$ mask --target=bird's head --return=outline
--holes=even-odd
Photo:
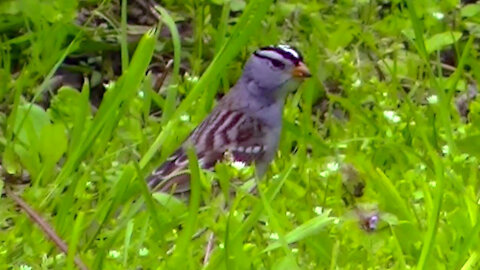
[[[285,45],[278,45],[276,46],[270,46],[261,48],[255,51],[246,63],[243,76],[248,80],[253,82],[258,86],[260,91],[269,91],[276,96],[285,96],[285,94],[296,89],[305,78],[311,77],[310,71],[303,62],[303,58],[300,52],[292,47]]]

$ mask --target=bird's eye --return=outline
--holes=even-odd
[[[271,62],[273,66],[279,69],[283,69],[285,66],[286,65],[282,62],[278,60],[274,59],[270,59]]]

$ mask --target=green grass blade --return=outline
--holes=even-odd
[[[85,215],[83,211],[80,211],[77,215],[74,225],[73,230],[69,243],[69,247],[67,257],[67,269],[74,269],[74,262],[75,256],[77,252],[77,248],[80,238],[82,234],[82,230],[84,217]]]
[[[124,267],[128,267],[128,251],[130,247],[131,240],[134,226],[134,220],[132,220],[128,222],[128,223],[125,234],[124,247],[123,263]]]
[[[313,218],[302,224],[286,234],[285,233],[284,239],[287,244],[294,243],[306,238],[314,235],[320,230],[334,221],[335,218],[329,217],[329,213],[324,213],[321,215]],[[284,244],[278,241],[271,244],[262,251],[265,252],[271,251],[280,247]]]
[[[128,49],[127,30],[127,0],[122,0],[121,3],[121,21],[119,37],[121,48],[121,54],[122,72],[124,72],[128,69],[129,59]]]
[[[179,80],[180,59],[181,53],[181,47],[180,36],[174,20],[167,11],[167,10],[161,7],[157,6],[156,9],[160,12],[162,21],[166,24],[172,36],[172,39],[174,51],[174,60],[173,67],[172,82],[170,86],[169,84],[166,100],[163,108],[162,119],[162,123],[164,124],[170,120],[175,110],[176,102],[177,91]]]
[[[189,248],[190,242],[197,226],[198,212],[200,206],[201,194],[200,170],[197,157],[193,148],[189,147],[187,153],[189,161],[190,183],[190,193],[188,215],[186,218],[183,230],[176,241],[176,245],[174,253],[169,261],[167,265],[175,268],[182,265],[185,266],[187,261],[189,266],[191,259]]]

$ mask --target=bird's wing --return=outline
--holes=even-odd
[[[152,174],[148,180],[149,187],[156,190],[167,191],[174,189],[174,192],[181,193],[189,189],[188,159],[185,151],[187,143],[191,143],[194,146],[200,166],[204,169],[211,170],[217,162],[222,160],[228,151],[235,161],[239,161],[249,164],[262,158],[266,150],[265,139],[265,124],[258,119],[247,114],[246,112],[238,110],[214,110],[192,133],[185,143],[156,170]]]

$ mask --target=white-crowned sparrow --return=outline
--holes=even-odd
[[[201,167],[205,169],[212,169],[217,161],[221,161],[227,151],[233,159],[248,164],[255,162],[257,176],[263,176],[277,149],[282,125],[282,113],[285,101],[286,95],[297,88],[304,79],[311,76],[310,72],[303,62],[301,54],[292,47],[285,45],[278,45],[261,48],[255,51],[246,63],[241,77],[226,96],[222,98],[214,109],[206,118],[190,135],[180,148],[157,169],[150,176],[147,180],[150,188],[159,191],[181,193],[189,190],[188,160],[186,152],[187,145],[193,145]]]

